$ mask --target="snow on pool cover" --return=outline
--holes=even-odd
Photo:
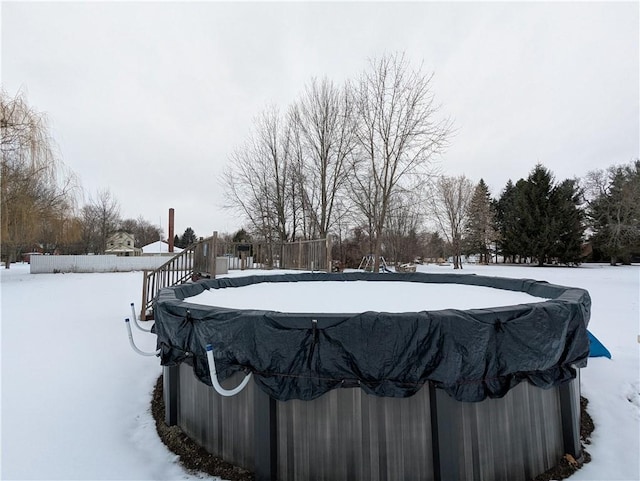
[[[323,312],[338,313],[375,311],[380,312],[418,312],[426,310],[459,309],[476,309],[541,302],[547,299],[536,297],[523,292],[501,290],[490,287],[454,284],[435,284],[385,281],[371,282],[361,281],[316,281],[281,283],[260,283],[236,288],[210,289],[187,299],[190,303],[236,309],[254,309],[272,311],[303,313]]]

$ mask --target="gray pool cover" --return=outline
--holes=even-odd
[[[452,274],[399,273],[376,274],[356,272],[338,274],[316,273],[240,277],[206,280],[161,290],[154,302],[155,327],[162,366],[171,366],[187,361],[201,381],[211,386],[205,345],[213,345],[219,379],[224,380],[237,371],[252,372],[256,383],[273,398],[283,401],[291,399],[311,400],[332,389],[343,387],[358,387],[375,396],[409,397],[429,381],[457,400],[475,402],[504,396],[512,387],[525,380],[541,388],[549,388],[575,378],[575,368],[585,367],[589,353],[588,326],[591,302],[588,291],[533,280]],[[253,310],[241,310],[198,305],[184,300],[208,289],[238,287],[265,282],[349,281],[356,280],[467,284],[522,292],[551,300],[535,303],[474,310],[447,310],[400,313],[371,312],[338,314],[300,314]]]

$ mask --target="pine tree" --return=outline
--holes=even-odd
[[[503,190],[499,200],[496,203],[495,212],[496,210],[496,218],[495,227],[497,231],[499,251],[504,258],[505,263],[509,258],[515,262],[515,257],[519,252],[518,225],[518,219],[515,207],[516,204],[515,199],[519,191],[510,179]]]
[[[468,210],[468,221],[465,236],[465,251],[469,254],[480,254],[480,263],[489,263],[491,255],[491,245],[495,238],[494,221],[495,223],[495,214],[490,193],[488,187],[482,178],[475,188]]]
[[[187,227],[184,232],[182,236],[180,238],[180,246],[178,247],[185,248],[196,242],[197,238],[195,233],[191,227]]]
[[[560,262],[564,264],[580,264],[584,229],[584,211],[580,208],[582,193],[575,180],[567,179],[554,188],[552,195],[553,214],[552,223],[555,242],[550,254]]]
[[[236,243],[245,242],[251,242],[251,237],[244,228],[242,228],[236,232],[233,236],[232,238],[232,242]]]
[[[553,230],[554,226],[552,221],[554,207],[552,198],[553,188],[553,177],[550,171],[540,164],[537,164],[528,177],[520,193],[516,198],[516,211],[519,218],[519,231],[523,249],[521,253],[527,257],[532,256],[537,260],[538,266],[542,266],[552,251],[555,241]]]
[[[584,229],[584,215],[580,208],[580,203],[582,194],[575,180],[566,180],[556,186],[552,173],[539,163],[533,169],[526,180],[520,179],[515,186],[509,181],[498,203],[498,222],[500,229],[500,242],[503,255],[508,256],[535,259],[539,267],[550,261],[557,261],[567,264],[576,264],[580,262],[581,248]]]

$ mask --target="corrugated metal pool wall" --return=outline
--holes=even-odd
[[[255,384],[251,380],[246,388],[237,395],[229,398],[221,396],[212,388],[199,381],[194,375],[191,366],[184,363],[180,365],[178,377],[178,396],[177,423],[187,435],[211,453],[219,456],[232,463],[254,471],[254,454],[253,450],[254,434],[254,426],[253,405]],[[234,375],[224,386],[232,385],[238,376]]]
[[[567,386],[545,390],[523,382],[501,399],[488,399],[479,403],[463,403],[455,401],[442,391],[426,386],[415,395],[406,399],[382,398],[367,395],[358,388],[333,390],[313,401],[271,402],[274,407],[275,444],[270,475],[257,472],[257,479],[276,479],[282,481],[328,480],[333,481],[435,480],[526,481],[555,465],[566,451],[567,430],[575,430],[579,412],[579,378]],[[210,452],[254,472],[261,441],[257,439],[255,417],[264,425],[265,412],[256,411],[255,395],[260,393],[252,380],[238,396],[224,398],[195,378],[190,366],[182,364],[178,371],[177,424],[193,439]],[[570,416],[569,427],[563,427],[562,409]],[[234,386],[241,376],[223,384]],[[566,392],[563,407],[563,388]]]
[[[408,399],[384,398],[367,395],[358,388],[333,390],[312,401],[297,401],[279,402],[277,411],[278,421],[278,479],[282,481],[305,480],[434,480],[431,439],[431,426],[428,390],[423,390]]]
[[[438,431],[446,437],[439,446],[450,448],[441,454],[441,461],[447,463],[448,479],[483,481],[510,480],[529,480],[558,463],[564,452],[559,393],[557,388],[545,390],[523,382],[499,399],[490,399],[477,403],[464,403],[455,401],[440,389],[436,391],[440,419],[446,419],[447,429]]]

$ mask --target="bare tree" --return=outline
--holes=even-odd
[[[420,207],[421,202],[420,197],[416,192],[402,192],[393,196],[390,203],[389,210],[386,221],[384,236],[385,251],[387,256],[387,261],[393,260],[396,264],[404,262],[411,262],[418,256],[419,252],[418,232],[422,221],[422,213]]]
[[[412,70],[404,56],[399,53],[372,60],[368,71],[364,72],[352,90],[355,105],[357,150],[352,169],[352,178],[351,188],[355,205],[370,227],[375,265],[375,271],[379,270],[382,235],[393,194],[399,189],[408,189],[412,177],[431,174],[430,170],[434,156],[443,150],[451,130],[449,121],[436,119],[437,109],[431,89],[432,75],[425,75],[421,69]]]
[[[141,216],[136,219],[126,219],[122,221],[119,226],[119,230],[125,231],[134,235],[135,243],[135,247],[142,247],[158,240],[162,237],[162,229],[148,221]]]
[[[616,265],[619,260],[625,263],[631,263],[631,253],[640,252],[640,159],[628,164],[620,165],[613,165],[604,170],[599,170],[588,172],[585,183],[588,217],[593,234],[591,240],[595,247],[599,249],[609,257],[611,265]]]
[[[269,202],[269,187],[265,171],[267,166],[262,159],[253,156],[252,150],[253,142],[249,142],[234,151],[230,158],[230,164],[228,168],[223,174],[223,185],[225,189],[226,207],[234,210],[248,221],[250,225],[250,229],[265,239],[269,238],[272,232],[274,223]]]
[[[367,233],[368,248],[367,255],[375,255],[376,261],[374,266],[374,270],[379,271],[379,265],[380,247],[376,248],[376,241],[379,242],[380,236],[376,235],[377,230],[376,225],[376,221],[380,216],[379,212],[381,208],[380,192],[376,185],[374,174],[371,170],[366,171],[364,165],[358,165],[358,171],[356,175],[356,166],[354,165],[350,182],[351,187],[350,198],[354,206],[353,210],[358,228]]]
[[[292,226],[291,222],[293,205],[290,188],[293,176],[291,162],[292,138],[290,126],[284,122],[276,107],[264,112],[255,122],[253,136],[232,154],[230,165],[223,177],[227,207],[233,208],[249,221],[253,231],[268,242],[278,241],[283,242],[288,240]]]
[[[474,191],[474,184],[464,176],[452,177],[443,176],[437,180],[434,195],[432,199],[432,210],[437,223],[446,240],[451,244],[453,252],[454,269],[462,268],[461,258],[462,254],[462,237],[468,217],[469,207]]]
[[[340,89],[326,78],[320,81],[313,79],[291,110],[292,125],[295,130],[298,143],[298,174],[297,178],[302,202],[302,211],[309,220],[311,237],[325,237],[336,221],[334,213],[336,205],[346,183],[348,172],[346,162],[354,147],[354,129],[351,115],[352,107],[352,99],[344,89]]]
[[[65,169],[56,151],[54,141],[50,138],[46,116],[29,107],[21,92],[12,99],[3,90],[0,94],[0,146],[1,150],[0,169],[1,223],[1,248],[6,268],[17,258],[20,252],[44,241],[53,246],[64,241],[66,220],[71,218],[74,205],[75,181],[74,176]]]
[[[42,252],[50,254],[63,254],[72,251],[76,246],[80,238],[80,232],[77,219],[74,215],[75,210],[74,199],[61,199],[52,206],[50,205],[39,217],[39,221],[37,242]]]
[[[97,192],[96,196],[90,198],[88,203],[83,207],[81,212],[82,224],[82,241],[85,253],[93,253],[102,254],[106,251],[108,238],[118,229],[120,222],[120,209],[119,204],[108,189],[104,189]]]

